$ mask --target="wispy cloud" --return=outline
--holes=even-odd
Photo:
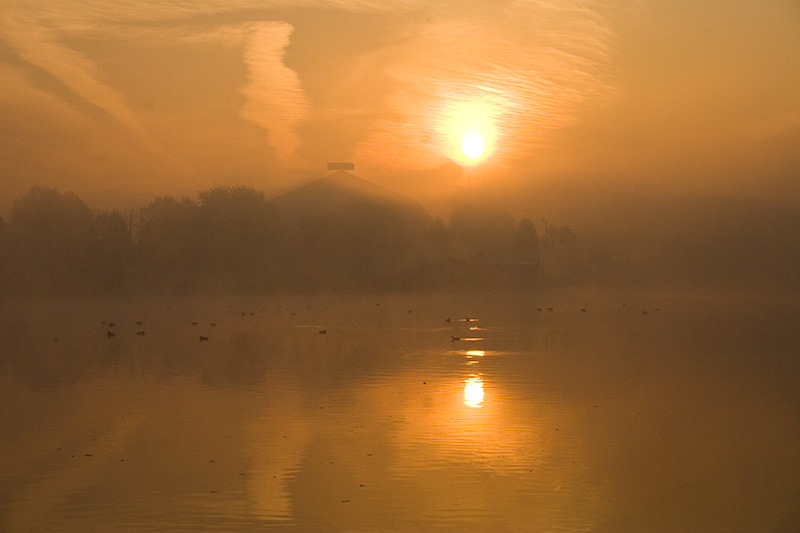
[[[70,2],[25,2],[17,0],[0,0],[0,37],[25,61],[55,78],[76,95],[107,114],[128,130],[144,149],[159,158],[169,158],[126,99],[124,88],[116,87],[104,80],[102,69],[90,58],[66,44],[64,37],[99,36],[110,40],[127,39],[131,42],[140,39],[149,43],[211,45],[220,44],[240,47],[249,78],[239,92],[247,98],[240,111],[241,117],[268,131],[268,143],[284,161],[290,161],[301,140],[293,130],[308,113],[308,106],[297,74],[284,65],[283,58],[292,30],[291,24],[272,20],[277,9],[303,7],[360,12],[380,12],[412,9],[418,2],[403,1],[307,0],[303,2],[240,0],[212,0],[205,2],[178,0],[167,3],[156,0],[74,0]],[[243,20],[239,23],[219,22],[213,17],[224,14],[230,20]]]
[[[124,127],[137,141],[144,150],[157,158],[169,163],[173,170],[183,173],[190,173],[188,165],[176,159],[165,151],[153,138],[127,103],[124,94],[104,81],[101,70],[94,61],[63,43],[59,29],[49,26],[34,14],[23,9],[13,11],[5,11],[0,14],[0,35],[5,41],[23,60],[47,73],[59,81],[77,96],[106,113]]]
[[[138,136],[143,138],[147,136],[145,130],[128,107],[122,94],[102,81],[102,74],[95,63],[80,53],[62,44],[58,32],[54,29],[46,27],[22,12],[11,13],[7,12],[0,16],[0,31],[8,44],[26,61],[38,67],[59,80],[77,95],[103,110],[123,124]]]
[[[444,156],[454,158],[457,145],[452,137],[454,127],[472,113],[480,114],[495,132],[496,158],[506,160],[525,157],[552,129],[572,121],[581,103],[607,101],[616,91],[608,65],[608,56],[614,37],[599,9],[586,2],[546,2],[541,1],[511,2],[501,10],[480,12],[480,17],[459,17],[455,9],[446,17],[436,18],[417,28],[403,45],[380,51],[374,59],[376,64],[385,64],[393,82],[394,90],[388,99],[395,118],[385,120],[374,134],[360,145],[364,156],[379,157],[387,154],[396,166],[417,166],[441,163]]]
[[[608,72],[608,53],[615,38],[605,20],[602,1],[566,0],[557,4],[543,0],[517,0],[501,4],[488,0],[429,2],[418,0],[302,0],[211,0],[206,2],[143,0],[81,0],[31,3],[14,0],[0,0],[0,36],[22,59],[59,80],[68,89],[118,122],[155,158],[171,158],[136,108],[129,103],[125,86],[114,86],[94,59],[70,45],[70,38],[88,36],[116,41],[157,43],[167,52],[177,45],[197,45],[196,51],[222,45],[237,52],[247,75],[238,92],[244,98],[237,112],[240,117],[264,130],[270,153],[285,164],[298,165],[297,155],[319,152],[316,146],[302,147],[303,141],[318,142],[297,133],[317,121],[355,128],[355,159],[387,166],[431,168],[454,156],[453,127],[471,114],[480,114],[495,130],[494,149],[499,161],[523,157],[553,129],[573,119],[580,104],[608,99],[615,90]],[[386,23],[387,35],[380,43],[349,51],[352,60],[338,83],[325,88],[329,94],[309,96],[302,84],[304,72],[294,72],[285,62],[297,21],[291,20],[302,7],[326,12],[373,13]],[[320,50],[316,62],[325,62],[326,50]]]
[[[262,22],[249,25],[244,52],[244,60],[247,65],[250,78],[248,84],[240,90],[248,98],[241,112],[242,117],[263,128],[269,132],[269,143],[283,161],[290,162],[300,144],[300,140],[294,130],[297,124],[307,116],[308,104],[296,73],[284,65],[283,56],[292,31],[291,25],[283,22]]]

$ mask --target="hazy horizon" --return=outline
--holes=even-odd
[[[800,7],[792,1],[691,3],[640,1],[547,3],[542,1],[448,3],[324,1],[178,3],[76,0],[54,4],[2,0],[0,22],[0,214],[35,184],[74,192],[95,208],[128,207],[165,195],[196,197],[198,192],[216,186],[245,185],[271,196],[324,175],[327,161],[353,161],[355,174],[420,202],[434,214],[446,213],[469,185],[480,197],[527,217],[550,218],[588,230],[642,221],[644,206],[714,197],[761,205],[800,206],[800,92]],[[481,155],[471,160],[460,148],[461,137],[469,130],[481,134]]]

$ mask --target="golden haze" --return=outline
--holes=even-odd
[[[364,177],[435,207],[457,195],[461,169],[485,183],[484,195],[528,211],[540,208],[545,192],[587,186],[613,192],[631,187],[660,194],[736,194],[797,203],[800,133],[800,9],[789,1],[677,3],[527,0],[498,6],[493,2],[329,2],[211,1],[196,5],[155,2],[70,0],[56,3],[0,0],[0,213],[34,184],[70,190],[104,207],[142,202],[160,194],[191,195],[214,185],[248,185],[271,194],[323,174],[326,161],[353,160]],[[461,139],[467,131],[480,131],[484,146],[479,158],[464,153]]]

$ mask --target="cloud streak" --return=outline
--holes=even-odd
[[[267,11],[287,7],[298,7],[298,2],[238,0],[201,2],[178,1],[167,3],[150,0],[117,0],[112,2],[91,0],[51,3],[33,3],[10,0],[0,0],[0,38],[26,62],[55,78],[75,95],[102,111],[126,129],[151,156],[186,170],[185,165],[175,160],[156,140],[127,100],[124,91],[104,81],[103,71],[93,60],[65,43],[65,36],[100,36],[110,40],[123,39],[203,44],[214,43],[242,46],[242,59],[249,73],[249,81],[240,91],[247,99],[240,111],[241,117],[269,131],[269,143],[281,159],[288,162],[301,142],[292,129],[307,115],[308,103],[305,99],[297,75],[281,62],[292,31],[291,24],[277,21],[250,21],[239,24],[214,24],[209,17],[224,14],[236,18],[240,12],[268,18]],[[413,2],[371,2],[336,0],[311,0],[300,4],[308,7],[377,12],[408,8]],[[171,21],[170,27],[159,25]]]
[[[278,156],[285,164],[291,164],[301,141],[293,129],[307,116],[309,105],[301,87],[297,74],[283,64],[283,56],[292,32],[292,26],[283,22],[263,22],[248,25],[246,32],[244,58],[250,77],[248,84],[240,90],[247,100],[241,111],[241,117],[269,131],[269,145],[275,149]]]
[[[146,139],[147,133],[134,114],[128,107],[122,94],[101,81],[101,72],[93,62],[81,54],[60,43],[58,33],[21,14],[6,13],[0,17],[0,31],[8,44],[25,60],[41,69],[59,80],[74,93],[104,111],[124,125],[139,138]]]
[[[123,93],[103,81],[101,69],[89,58],[61,42],[61,35],[58,29],[48,26],[31,12],[20,9],[16,11],[6,11],[0,14],[0,35],[5,41],[23,60],[40,69],[59,81],[75,95],[104,112],[128,131],[146,153],[168,167],[172,172],[185,177],[193,174],[188,164],[179,160],[162,148],[139,119],[137,115],[129,106]]]
[[[430,21],[399,47],[382,51],[374,58],[375,64],[386,64],[395,88],[388,101],[395,118],[385,120],[374,134],[360,145],[364,155],[376,158],[388,156],[393,165],[414,167],[440,165],[445,157],[458,161],[458,147],[452,134],[458,123],[471,113],[480,113],[495,131],[497,159],[508,162],[527,156],[535,145],[545,139],[547,132],[573,120],[578,106],[586,102],[599,103],[609,101],[617,90],[609,73],[608,54],[615,37],[603,19],[601,11],[584,2],[563,2],[555,6],[549,1],[512,2],[504,10],[488,15],[482,12],[480,19],[452,16]]]
[[[315,107],[303,90],[301,76],[285,65],[284,56],[291,43],[292,24],[277,19],[290,2],[214,1],[199,3],[118,0],[111,5],[95,0],[32,6],[6,1],[11,7],[2,18],[0,33],[22,58],[54,76],[77,95],[106,112],[131,132],[149,152],[165,156],[120,90],[103,82],[103,74],[92,60],[62,43],[61,33],[79,34],[105,31],[108,39],[123,35],[133,39],[214,42],[239,46],[249,79],[239,92],[246,99],[238,114],[268,132],[268,144],[283,164],[295,164],[303,140],[296,131],[305,122],[349,109],[364,132],[352,156],[375,164],[426,169],[458,156],[454,152],[453,127],[466,114],[478,108],[495,130],[496,155],[500,160],[511,161],[525,156],[550,130],[571,121],[581,102],[606,100],[615,92],[607,71],[608,50],[615,39],[597,3],[574,0],[555,4],[541,0],[515,0],[499,7],[496,3],[477,1],[467,5],[450,1],[432,6],[413,1],[308,0],[291,6],[352,12],[423,13],[422,21],[403,28],[379,50],[364,50],[353,60],[353,72],[343,74],[355,84],[371,85],[374,76],[387,76],[391,81],[382,100],[384,108],[361,109],[358,102],[337,102]],[[242,23],[214,25],[212,16],[247,17]],[[371,127],[364,120],[365,115],[374,117]],[[158,24],[170,21],[169,32]],[[347,116],[340,125],[347,128]]]

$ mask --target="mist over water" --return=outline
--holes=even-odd
[[[800,523],[794,496],[800,488],[800,449],[797,299],[779,294],[602,292],[560,290],[535,293],[78,298],[5,300],[0,325],[4,345],[1,360],[0,517],[4,530],[245,530],[257,528],[344,530],[589,530],[790,531]]]

